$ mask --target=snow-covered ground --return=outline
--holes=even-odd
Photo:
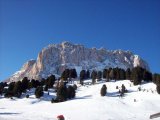
[[[112,82],[102,82],[95,85],[90,85],[79,87],[77,91],[75,99],[60,103],[51,103],[50,101],[52,97],[55,97],[55,93],[53,92],[48,96],[46,92],[44,97],[39,100],[34,97],[34,95],[30,95],[30,98],[13,99],[0,98],[0,120],[56,120],[56,116],[61,114],[65,116],[65,120],[149,120],[150,115],[155,113],[160,112],[160,96],[155,92],[156,86],[152,83],[148,83],[141,85],[142,91],[137,91],[138,86],[134,86],[127,80],[122,81]],[[120,86],[124,84],[128,91],[122,99],[118,95],[118,91],[115,86]],[[100,96],[100,90],[103,84],[106,84],[108,93],[103,97]],[[159,120],[160,118],[156,118],[155,120]],[[144,88],[146,90],[143,92]],[[136,101],[135,103],[134,98]]]

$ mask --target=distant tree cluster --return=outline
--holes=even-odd
[[[76,93],[75,91],[77,88],[77,86],[76,85],[72,86],[71,85],[67,87],[66,85],[61,85],[63,86],[59,86],[57,90],[57,94],[56,98],[51,100],[51,103],[63,102],[67,100],[67,99],[71,99],[75,97]]]
[[[23,78],[22,81],[12,82],[7,85],[6,83],[1,83],[0,86],[0,94],[4,93],[4,96],[8,98],[12,97],[16,97],[20,98],[22,94],[22,93],[26,93],[26,91],[31,89],[32,88],[36,88],[35,92],[35,96],[38,98],[41,98],[39,97],[43,96],[43,86],[46,86],[44,87],[47,92],[48,88],[53,88],[53,86],[55,82],[55,80],[56,80],[54,75],[52,75],[50,76],[46,79],[42,79],[41,81],[32,79],[33,80],[30,80],[26,77]],[[8,89],[4,89],[5,86],[8,86]],[[25,96],[28,98],[29,96],[30,95]]]
[[[5,82],[1,82],[0,85],[0,95],[1,95],[5,92],[5,88],[7,85],[7,83]]]
[[[115,81],[119,80],[123,80],[128,79],[126,80],[131,80],[134,84],[135,85],[141,84],[142,79],[143,80],[147,82],[152,81],[152,73],[143,68],[139,67],[136,67],[132,69],[127,68],[129,69],[125,70],[120,68],[114,68],[104,69],[102,73],[102,71],[98,71],[94,70],[91,72],[91,76],[89,71],[83,70],[80,72],[80,82],[83,86],[83,81],[86,79],[91,78],[92,80],[92,84],[95,84],[96,80],[99,81],[103,78],[104,80],[105,78],[107,83],[108,82],[111,80],[115,80]]]
[[[155,73],[154,75],[153,73],[153,81],[156,85],[157,93],[160,94],[160,74]]]
[[[127,68],[129,69],[125,70],[120,68],[114,68],[104,69],[103,72],[103,78],[107,80],[105,81],[116,80],[114,81],[119,80],[123,80],[128,79],[126,80],[131,80],[134,84],[135,85],[141,84],[142,79],[143,80],[147,82],[152,81],[152,73],[143,68],[139,67],[136,67],[132,69]]]
[[[68,81],[68,78],[70,80],[72,78],[77,78],[77,74],[76,69],[66,69],[62,72],[61,77],[61,79],[65,80],[63,81]]]

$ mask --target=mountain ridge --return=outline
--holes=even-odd
[[[102,70],[102,69],[111,67],[113,68],[117,67],[125,69],[134,67],[139,66],[149,70],[149,67],[146,61],[145,61],[137,55],[133,54],[131,51],[117,50],[108,50],[104,48],[102,48],[98,49],[94,47],[90,48],[86,48],[84,45],[78,44],[74,44],[70,42],[65,41],[60,44],[50,44],[46,47],[45,47],[40,51],[38,55],[37,60],[30,60],[26,62],[20,70],[7,79],[7,81],[17,81],[23,79],[23,77],[27,77],[30,79],[35,79],[39,80],[40,79],[45,78],[52,74],[58,74],[60,75],[63,71],[64,69],[69,68],[76,68],[78,72],[79,71],[81,71],[78,69],[88,69],[90,70],[95,69]]]

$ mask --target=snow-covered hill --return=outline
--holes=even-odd
[[[39,100],[34,97],[34,95],[30,95],[30,97],[28,100],[27,98],[11,100],[11,99],[0,98],[0,120],[56,120],[56,116],[61,114],[65,116],[66,120],[149,120],[150,115],[155,113],[160,112],[160,107],[159,100],[160,102],[160,97],[155,90],[156,86],[152,83],[141,84],[142,91],[137,91],[139,86],[133,86],[127,79],[123,81],[111,82],[102,82],[95,85],[91,85],[79,87],[78,88],[75,99],[60,103],[50,103],[50,99],[55,96],[55,92],[49,92],[52,93],[48,96],[46,92],[44,97]],[[124,98],[119,98],[118,93],[116,86],[120,86],[123,84],[125,85],[129,92],[125,94]],[[100,90],[103,84],[106,84],[108,93],[103,97],[100,96]],[[159,120],[159,118],[154,119]]]
[[[8,81],[17,81],[23,79],[24,77],[28,77],[30,79],[38,79],[45,78],[52,74],[59,74],[59,75],[63,72],[65,68],[78,68],[78,70],[83,69],[98,69],[102,70],[102,69],[111,67],[112,68],[117,67],[125,69],[130,68],[132,68],[136,66],[140,66],[144,68],[149,69],[148,64],[142,59],[137,55],[135,55],[131,52],[130,51],[116,50],[107,50],[103,48],[99,49],[93,48],[87,48],[82,45],[73,44],[69,42],[64,42],[60,44],[52,44],[47,47],[44,48],[38,55],[37,60],[31,60],[25,63],[21,69],[21,70],[17,72],[8,79]]]

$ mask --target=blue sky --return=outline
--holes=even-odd
[[[87,47],[95,47],[99,48],[103,46],[108,49],[112,50],[116,49],[129,50],[139,55],[148,62],[152,72],[156,72],[160,73],[160,46],[160,0],[0,0],[0,80],[6,79],[16,71],[20,69],[25,62],[30,59],[36,59],[38,54],[42,48],[50,44],[60,43],[63,41],[69,41],[73,43],[78,43],[83,44]]]

